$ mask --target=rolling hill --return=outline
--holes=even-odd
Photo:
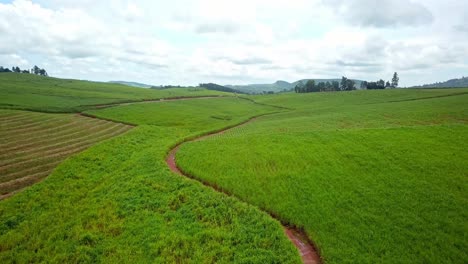
[[[134,87],[145,88],[150,88],[153,86],[147,84],[136,82],[120,81],[109,81],[109,83],[118,84],[120,84]]]
[[[463,78],[455,79],[451,79],[444,82],[439,82],[431,84],[427,84],[419,86],[415,86],[411,88],[453,88],[468,87],[468,77],[461,77]]]

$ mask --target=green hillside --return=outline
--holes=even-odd
[[[431,84],[427,84],[420,86],[415,86],[415,88],[464,88],[468,87],[468,77],[461,77],[463,78],[458,78],[449,80],[444,82],[439,82]]]
[[[75,112],[90,108],[94,105],[118,103],[123,102],[150,100],[162,98],[185,97],[191,97],[215,95],[230,95],[226,93],[215,91],[211,91],[201,88],[186,88],[159,90],[147,89],[141,89],[118,84],[62,79],[48,77],[44,77],[31,74],[5,73],[0,73],[0,108],[20,109],[53,112]]]

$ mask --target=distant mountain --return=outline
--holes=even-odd
[[[439,82],[431,84],[427,84],[420,86],[415,86],[410,88],[453,88],[468,87],[468,77],[464,77],[457,79],[453,79],[443,82]]]
[[[109,81],[109,83],[121,84],[134,87],[145,88],[150,88],[153,86],[151,85],[135,82],[119,81]]]
[[[225,85],[223,86],[238,90],[242,92],[253,94],[258,93],[271,92],[275,92],[275,93],[279,92],[292,91],[296,85],[300,82],[306,83],[309,80],[313,80],[317,83],[330,81],[328,82],[336,81],[340,82],[341,78],[339,79],[304,79],[300,80],[290,83],[286,81],[279,80],[274,83],[270,84],[259,84],[237,85]],[[362,81],[363,80],[352,80],[355,81],[355,86],[358,90]]]
[[[205,88],[209,90],[213,90],[226,92],[237,93],[244,93],[244,92],[231,88],[224,86],[219,85],[214,83],[202,83],[198,85],[201,87]]]

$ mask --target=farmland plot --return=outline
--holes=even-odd
[[[123,133],[132,128],[131,126],[113,122],[81,116],[76,114],[51,114],[11,110],[0,110],[0,161],[0,199],[10,195],[15,192],[39,181],[48,176],[57,165],[72,154],[79,152],[98,142]]]

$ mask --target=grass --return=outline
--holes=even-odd
[[[284,221],[304,229],[317,245],[325,263],[467,263],[468,207],[467,116],[468,89],[420,89],[253,96],[257,103],[237,98],[202,99],[126,105],[96,110],[96,105],[174,97],[216,95],[225,94],[201,89],[173,89],[155,91],[110,84],[48,78],[22,74],[0,74],[0,108],[26,109],[49,112],[82,112],[102,119],[93,119],[71,114],[50,114],[0,109],[0,178],[4,183],[17,179],[21,183],[41,178],[53,170],[49,177],[0,202],[0,263],[58,262],[191,263],[300,263],[297,251],[287,239],[280,224],[258,208],[276,215]],[[246,125],[202,141],[183,144],[177,158],[178,164],[193,176],[208,181],[254,205],[246,204],[170,172],[165,163],[167,151],[178,143],[201,134],[233,126],[255,116],[272,112]],[[138,126],[122,135],[111,134],[129,127],[104,120],[113,120]],[[280,109],[267,105],[279,105],[292,110]]]
[[[96,143],[128,131],[131,127],[126,125],[70,114],[51,114],[11,110],[0,110],[0,147],[3,151],[0,155],[0,199],[6,197],[10,194],[39,181],[51,173],[54,167],[71,155],[83,150]]]
[[[275,95],[256,97],[259,102],[295,108],[291,111],[263,117],[247,125],[206,140],[184,144],[178,153],[177,160],[183,171],[216,185],[229,192],[278,216],[286,222],[304,229],[317,246],[326,263],[467,263],[468,207],[468,156],[466,152],[468,148],[468,98],[467,89],[442,90],[398,90],[346,92],[342,93],[294,94]]]
[[[44,181],[32,186],[0,203],[0,263],[23,262],[141,263],[151,262],[160,263],[301,263],[297,251],[285,236],[280,224],[268,215],[251,206],[219,193],[196,182],[174,174],[168,169],[165,160],[167,151],[178,142],[195,135],[233,125],[255,115],[276,111],[275,108],[258,105],[246,100],[231,98],[128,105],[90,111],[87,113],[104,118],[133,123],[139,125],[125,134],[102,142],[64,161]],[[171,114],[184,120],[172,122]]]
[[[118,84],[52,78],[39,76],[30,74],[2,73],[0,76],[0,108],[4,108],[39,111],[46,112],[78,112],[94,108],[96,105],[159,99],[161,98],[190,97],[228,95],[232,94],[222,92],[207,90],[203,88],[178,88],[161,90],[137,88]]]

